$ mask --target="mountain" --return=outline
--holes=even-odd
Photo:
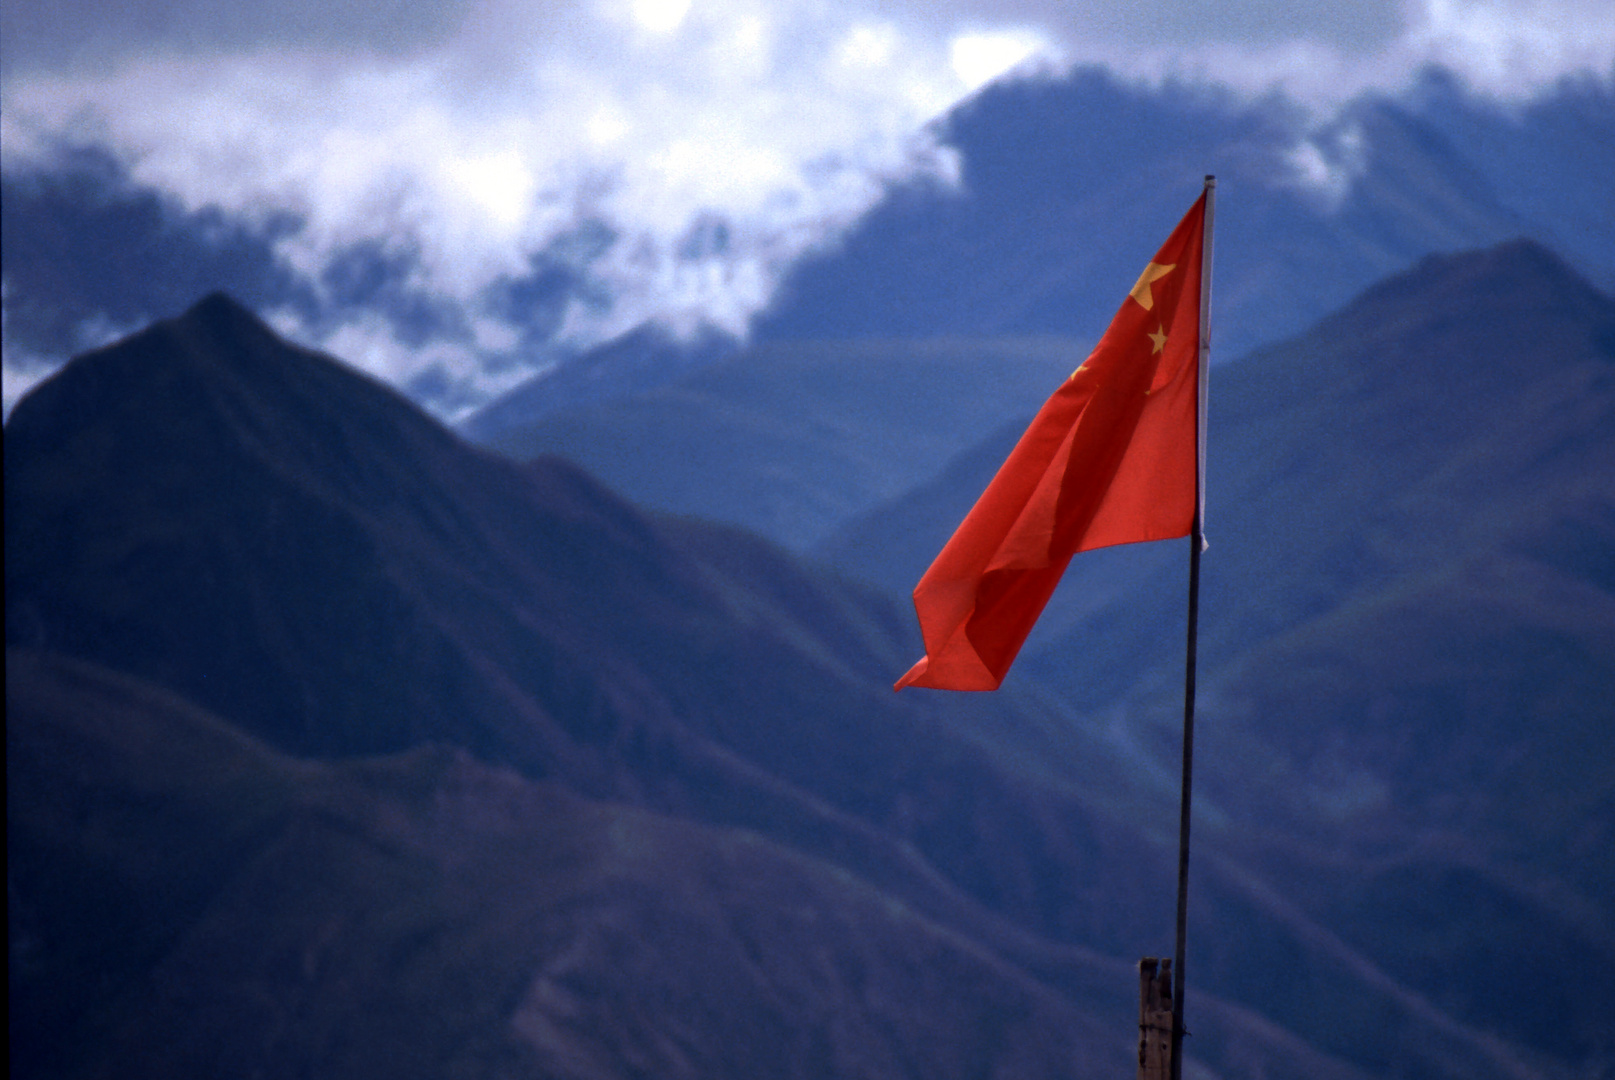
[[[1006,787],[958,759],[963,749],[919,737],[933,725],[929,711],[885,692],[887,674],[913,647],[911,631],[884,600],[838,584],[735,531],[643,517],[568,464],[548,459],[522,467],[471,448],[398,396],[319,355],[289,346],[233,301],[215,295],[184,315],[72,364],[21,402],[6,429],[7,641],[80,657],[166,686],[287,753],[319,756],[391,753],[432,740],[459,746],[535,777],[561,777],[582,794],[678,808],[737,824],[799,831],[798,842],[867,855],[897,874],[915,875],[913,858],[870,832],[861,815],[887,819],[897,798],[886,773],[900,757],[970,772],[974,792]]]
[[[164,690],[83,662],[29,652],[7,656],[7,803],[13,1075],[167,1077],[231,1074],[422,1078],[448,1075],[786,1077],[972,1076],[989,1060],[1016,1077],[1098,1076],[1126,1055],[1126,1027],[1102,1028],[1051,990],[842,872],[743,831],[715,829],[589,799],[438,746],[371,760],[332,763],[289,759]]]
[[[1481,547],[1498,545],[1608,491],[1596,462],[1608,447],[1607,391],[1597,377],[1615,343],[1615,306],[1552,254],[1530,242],[1513,242],[1486,251],[1431,258],[1375,287],[1304,335],[1213,370],[1210,395],[1207,532],[1220,554],[1207,560],[1207,607],[1201,634],[1211,662],[1220,662],[1336,603],[1353,588],[1377,589]],[[853,521],[814,550],[818,556],[860,579],[906,594],[994,473],[1031,416],[1029,411],[948,464],[938,478]],[[1183,556],[1165,545],[1145,545],[1088,555],[1071,566],[1043,635],[1086,619],[1079,638],[1091,641],[1098,621],[1122,622],[1122,610],[1176,611]],[[1040,638],[1050,654],[1045,674],[1073,692],[1101,675],[1104,663],[1063,665],[1059,653],[1091,653],[1056,635]],[[1152,648],[1158,664],[1176,664],[1177,643],[1164,639]],[[1532,458],[1515,457],[1546,439],[1556,448]]]
[[[1212,377],[1207,526],[1200,622],[1202,761],[1196,791],[1232,823],[1254,865],[1291,864],[1294,902],[1412,985],[1526,1043],[1557,1036],[1590,1061],[1610,1052],[1600,1010],[1615,997],[1610,971],[1615,823],[1615,736],[1608,723],[1615,687],[1615,348],[1615,304],[1542,247],[1518,241],[1474,254],[1434,257],[1370,290],[1307,334],[1220,368]],[[1154,748],[1159,768],[1170,769],[1181,693],[1184,557],[1181,543],[1118,549],[1076,559],[1022,658],[1016,675],[1088,710],[1111,715],[1113,736]],[[826,559],[896,590],[910,585],[1002,460],[1010,430],[952,462],[942,478],[869,515],[820,549]],[[1549,990],[1558,963],[1584,972],[1574,1001]],[[1426,966],[1432,950],[1453,950],[1438,975]],[[1467,931],[1457,910],[1489,913]]]
[[[1153,90],[1123,85],[1101,71],[1079,70],[1063,78],[1031,77],[994,84],[939,122],[939,137],[959,151],[962,173],[956,189],[929,182],[896,187],[846,238],[794,267],[746,348],[712,371],[671,343],[647,359],[636,337],[629,373],[661,366],[664,375],[631,392],[633,378],[601,378],[591,401],[558,375],[534,380],[487,408],[462,427],[470,437],[520,458],[551,452],[572,458],[642,505],[739,524],[804,551],[883,502],[938,476],[945,461],[1041,402],[1074,363],[1034,365],[1053,342],[1076,358],[1102,332],[1142,265],[1197,195],[1203,173],[1218,174],[1213,311],[1214,361],[1234,360],[1252,347],[1298,334],[1369,286],[1433,253],[1479,248],[1525,235],[1550,246],[1603,289],[1615,288],[1615,228],[1604,177],[1615,171],[1615,100],[1604,84],[1571,82],[1513,112],[1472,97],[1436,71],[1402,96],[1364,96],[1321,126],[1276,99],[1251,103],[1175,85]],[[964,361],[919,370],[918,353],[946,350]],[[1032,362],[1025,380],[1004,380],[1018,349]],[[903,377],[892,385],[849,369],[883,367]],[[920,383],[933,416],[910,412]]]
[[[1464,94],[1436,72],[1408,95],[1357,98],[1321,128],[1278,98],[1245,104],[1217,92],[1170,84],[1156,90],[1128,87],[1101,70],[1079,69],[1064,78],[1032,77],[993,84],[940,121],[940,138],[960,151],[961,176],[956,190],[925,183],[895,189],[842,243],[796,266],[756,332],[765,339],[949,334],[963,336],[1053,334],[1095,339],[1154,247],[1197,196],[1203,174],[1218,175],[1215,296],[1216,347],[1225,358],[1301,331],[1365,287],[1428,254],[1480,247],[1525,234],[1551,244],[1574,235],[1579,241],[1561,248],[1607,288],[1615,286],[1615,261],[1598,238],[1612,226],[1603,178],[1615,165],[1607,134],[1615,120],[1615,97],[1599,83],[1566,84],[1517,117]]]
[[[20,402],[5,429],[9,897],[14,1015],[39,1026],[25,1057],[44,1075],[136,1070],[165,1075],[227,1060],[267,1071],[389,1076],[409,1070],[582,1076],[771,1074],[1112,1075],[1131,1066],[1135,957],[1160,951],[1170,923],[1175,805],[1150,755],[1118,742],[1107,716],[1076,717],[1019,696],[892,695],[889,682],[918,648],[907,618],[888,602],[738,530],[637,512],[571,466],[548,459],[522,466],[471,448],[388,390],[280,339],[228,298],[211,297],[184,315],[75,361]],[[1304,861],[1207,805],[1195,880],[1192,1066],[1231,1076],[1561,1077],[1592,1060],[1568,980],[1542,988],[1545,1007],[1579,1019],[1569,1051],[1530,1025],[1500,1034],[1481,1003],[1435,996],[1429,974],[1369,953],[1347,934],[1384,905],[1320,920]],[[1525,922],[1459,908],[1453,942],[1515,934]],[[1464,983],[1504,1001],[1515,969],[1501,965],[1490,983]],[[1420,942],[1436,971],[1462,958],[1431,938]],[[1342,869],[1369,880],[1367,853],[1346,848]],[[1045,1017],[1076,1035],[1017,1036]]]
[[[734,354],[738,343],[709,329],[689,341],[681,341],[657,325],[648,324],[595,348],[527,382],[474,413],[459,428],[470,439],[496,442],[502,433],[534,422],[551,414],[628,396],[676,382],[691,371],[698,371]]]
[[[550,413],[502,430],[492,421],[499,402],[464,428],[467,434],[518,460],[551,453],[574,461],[640,506],[740,525],[800,551],[821,540],[829,525],[883,503],[932,475],[935,469],[1074,370],[1087,350],[1065,339],[958,340],[763,343],[665,385]],[[510,399],[511,407],[535,408],[536,398]]]
[[[1555,91],[1536,100],[1509,105],[1486,101],[1464,91],[1451,74],[1431,68],[1405,98],[1404,105],[1449,144],[1458,148],[1499,200],[1532,225],[1531,234],[1550,249],[1562,253],[1603,292],[1615,291],[1615,210],[1603,178],[1615,164],[1615,81],[1587,76],[1563,79]]]

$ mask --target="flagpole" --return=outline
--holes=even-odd
[[[1181,1080],[1184,1034],[1183,1007],[1184,999],[1191,794],[1196,679],[1200,560],[1205,544],[1203,532],[1207,403],[1207,384],[1210,344],[1210,306],[1215,176],[1206,175],[1199,318],[1198,393],[1196,443],[1197,492],[1191,530],[1184,715],[1181,758],[1181,783],[1175,949],[1173,969],[1172,1007],[1173,1013],[1170,1066],[1170,1080]]]

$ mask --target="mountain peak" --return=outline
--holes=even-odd
[[[1459,378],[1471,394],[1496,395],[1505,383],[1531,382],[1560,365],[1580,362],[1591,353],[1610,355],[1615,337],[1615,308],[1607,297],[1554,253],[1531,239],[1514,239],[1482,250],[1426,256],[1409,269],[1379,282],[1297,340],[1311,358],[1305,365],[1284,361],[1281,380],[1310,382],[1313,375],[1325,372],[1334,381],[1354,370],[1378,384],[1388,379],[1406,391],[1432,391]],[[1260,368],[1268,366],[1262,354],[1288,355],[1288,344],[1268,349],[1250,359]]]
[[[7,449],[34,453],[60,448],[94,429],[135,455],[161,444],[190,456],[205,452],[279,461],[282,467],[317,475],[327,472],[327,459],[348,460],[340,451],[360,437],[386,445],[396,462],[429,458],[457,439],[393,389],[327,355],[284,340],[254,312],[224,292],[212,292],[181,314],[102,348],[77,356],[18,403],[6,427]]]
[[[184,312],[176,321],[180,323],[202,323],[211,324],[230,323],[239,326],[251,326],[265,330],[269,329],[257,314],[226,292],[216,290],[209,293]]]
[[[1496,288],[1515,290],[1525,286],[1572,296],[1598,296],[1598,291],[1554,252],[1533,239],[1520,237],[1487,248],[1451,253],[1431,254],[1418,261],[1412,268],[1366,291],[1365,296],[1398,289],[1403,282],[1426,283],[1441,288],[1463,288],[1472,298],[1486,295]]]

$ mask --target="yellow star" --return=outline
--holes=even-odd
[[[1154,302],[1150,284],[1174,269],[1177,264],[1157,264],[1152,262],[1147,265],[1130,294],[1145,310],[1153,310]]]
[[[1147,334],[1153,344],[1152,353],[1158,353],[1162,352],[1164,345],[1167,340],[1168,336],[1159,325],[1155,332]]]

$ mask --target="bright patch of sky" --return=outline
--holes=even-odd
[[[1615,62],[1615,6],[1602,0],[1391,0],[1349,5],[1283,0],[1178,0],[1141,7],[1130,0],[1091,0],[1079,6],[1052,0],[737,0],[279,0],[245,9],[195,0],[18,0],[0,7],[1,129],[6,170],[41,167],[61,145],[102,145],[123,161],[133,178],[194,208],[215,207],[250,221],[297,214],[304,226],[278,240],[278,255],[317,284],[334,259],[367,243],[402,256],[411,289],[459,307],[466,330],[459,341],[410,345],[371,311],[316,327],[283,310],[276,323],[402,386],[429,373],[465,404],[495,393],[544,357],[510,357],[522,335],[485,302],[491,288],[531,273],[535,260],[578,249],[581,232],[610,238],[581,248],[596,299],[569,305],[556,341],[585,347],[654,317],[685,333],[704,323],[741,335],[795,259],[844,233],[894,182],[925,175],[948,184],[958,164],[925,125],[986,83],[1013,71],[1097,62],[1133,78],[1191,77],[1254,93],[1278,88],[1321,109],[1367,87],[1397,88],[1428,61],[1445,62],[1482,91],[1519,98],[1575,70],[1608,77]],[[1300,148],[1295,165],[1321,170]]]

